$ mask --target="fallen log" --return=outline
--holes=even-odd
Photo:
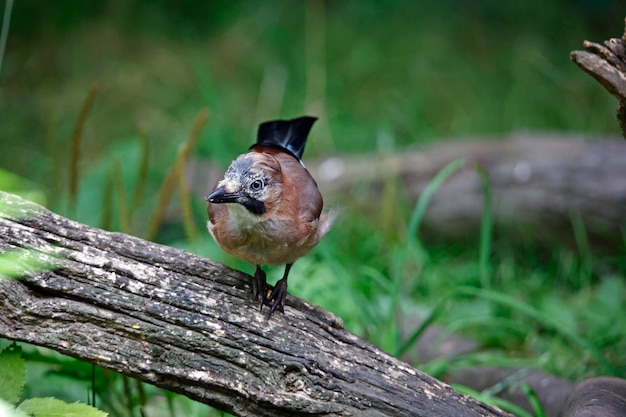
[[[617,378],[607,377],[600,377],[587,380],[577,385],[575,389],[570,395],[567,402],[560,415],[562,417],[623,417],[626,413],[626,380]]]
[[[396,154],[335,157],[307,165],[327,200],[344,202],[349,195],[352,202],[362,202],[360,209],[373,215],[381,211],[381,195],[385,195],[384,187],[391,183],[400,185],[411,204],[415,203],[433,177],[447,164],[460,158],[465,161],[465,167],[455,173],[437,189],[427,210],[423,225],[430,235],[448,239],[477,239],[485,206],[485,194],[478,168],[482,169],[489,181],[492,200],[492,221],[518,239],[527,236],[534,241],[550,244],[576,243],[576,227],[582,226],[596,250],[622,248],[622,228],[626,221],[626,149],[621,138],[589,138],[553,134],[547,135],[513,134],[505,138],[450,140]]]
[[[77,358],[187,396],[239,416],[504,416],[508,414],[458,392],[348,332],[338,318],[318,307],[292,296],[288,296],[284,315],[275,315],[268,321],[249,297],[251,277],[190,253],[142,240],[128,235],[103,231],[69,220],[16,196],[0,192],[0,258],[4,264],[0,295],[0,337],[47,347]]]

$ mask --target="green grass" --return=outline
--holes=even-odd
[[[237,2],[203,4],[135,1],[108,7],[71,1],[61,14],[56,8],[23,0],[14,3],[14,15],[0,80],[0,188],[30,196],[54,210],[91,225],[157,239],[252,273],[252,267],[223,253],[205,231],[205,190],[180,188],[181,146],[193,147],[190,154],[220,170],[252,143],[258,122],[278,117],[293,117],[307,113],[319,116],[304,160],[327,155],[398,152],[445,138],[492,137],[518,130],[616,135],[615,101],[568,60],[569,51],[580,48],[583,39],[598,41],[622,34],[624,9],[606,0],[590,11],[582,1],[495,2],[490,5],[433,1],[273,2],[271,8],[261,3]],[[476,364],[538,367],[574,382],[596,375],[626,376],[626,325],[622,317],[626,296],[624,247],[612,249],[620,256],[601,256],[587,239],[583,220],[572,214],[575,245],[549,245],[535,240],[531,229],[523,237],[491,223],[490,184],[480,169],[485,200],[481,231],[460,241],[439,241],[421,227],[427,205],[442,181],[462,163],[458,161],[441,170],[418,202],[409,202],[396,178],[385,182],[379,201],[365,201],[367,183],[358,186],[339,203],[342,213],[334,228],[314,252],[295,264],[290,277],[290,292],[339,314],[348,328],[394,354],[406,354],[433,376]],[[221,415],[186,399],[99,369],[95,370],[98,404],[115,416],[126,416]],[[24,347],[31,374],[27,395],[86,401],[92,383],[91,366],[33,347]],[[414,355],[415,342],[429,323],[477,341],[488,350],[451,360],[424,361]],[[206,126],[192,134],[194,121],[205,107],[210,112]],[[270,279],[279,279],[282,268],[269,270]],[[94,104],[89,108],[84,104],[90,92]],[[168,199],[167,212],[155,208]]]

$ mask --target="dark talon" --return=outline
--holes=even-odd
[[[256,268],[252,287],[253,291],[253,299],[259,302],[259,311],[262,311],[263,305],[268,305],[268,296],[269,292],[268,290],[268,286],[266,282],[266,276],[265,272],[261,269],[260,265],[257,265]]]
[[[268,316],[268,320],[276,309],[280,311],[280,312],[284,313],[284,308],[287,292],[287,280],[289,272],[293,264],[286,264],[285,271],[283,277],[277,282],[275,286],[272,290],[268,298],[269,298],[270,311]]]
[[[284,306],[287,293],[287,281],[285,277],[277,282],[269,297],[270,313],[269,311],[268,320],[272,314],[275,310],[279,310],[280,312],[284,313]]]

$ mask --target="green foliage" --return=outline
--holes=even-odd
[[[7,403],[3,400],[0,397],[0,416],[7,417],[29,417],[28,415],[21,411],[16,409],[11,405]]]
[[[528,399],[530,403],[534,413],[534,417],[547,417],[544,408],[541,403],[534,389],[527,384],[523,382],[520,387]]]
[[[485,403],[490,404],[496,406],[505,411],[511,413],[516,416],[521,417],[539,417],[538,415],[532,416],[534,415],[526,411],[522,408],[508,401],[492,396],[481,393],[463,386],[455,385],[454,388],[460,392],[473,397]]]
[[[25,382],[25,363],[21,355],[21,350],[18,345],[14,344],[4,349],[0,353],[0,369],[2,369],[2,379],[0,379],[0,398],[9,404],[13,405],[17,404]]]
[[[106,417],[108,414],[94,408],[85,404],[75,403],[69,404],[54,398],[34,398],[25,400],[19,405],[18,410],[22,411],[33,417],[57,417],[61,416],[70,417]]]
[[[27,249],[14,249],[16,250],[7,251],[0,253],[0,279],[12,279],[25,276],[26,275],[33,274],[53,268],[56,264],[55,259],[51,256],[46,254],[36,253]],[[2,205],[0,202],[0,213],[2,213]]]
[[[69,403],[53,398],[29,398],[19,403],[26,380],[26,363],[22,355],[22,349],[14,343],[0,352],[0,368],[2,372],[2,379],[0,379],[0,411],[6,411],[0,415],[11,417],[29,416],[34,417],[105,417],[109,414],[85,404],[75,403]]]
[[[39,187],[30,181],[15,174],[0,168],[0,190],[19,195],[28,200],[33,201],[39,204],[45,204],[46,198],[44,191]]]

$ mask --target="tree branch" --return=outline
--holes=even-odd
[[[128,235],[103,231],[66,219],[18,197],[0,192],[0,249],[5,266],[10,264],[14,278],[1,283],[0,302],[0,336],[43,346],[182,394],[240,416],[383,416],[505,416],[503,412],[458,393],[446,385],[394,358],[345,330],[340,319],[305,301],[289,296],[284,316],[280,314],[267,321],[250,299],[249,276],[186,252],[148,242]]]
[[[613,38],[603,42],[605,46],[584,40],[583,45],[586,51],[575,51],[571,52],[570,57],[578,66],[593,77],[599,82],[613,95],[619,100],[619,104],[617,112],[617,118],[622,130],[624,136],[626,139],[626,27],[625,32],[621,39]]]

